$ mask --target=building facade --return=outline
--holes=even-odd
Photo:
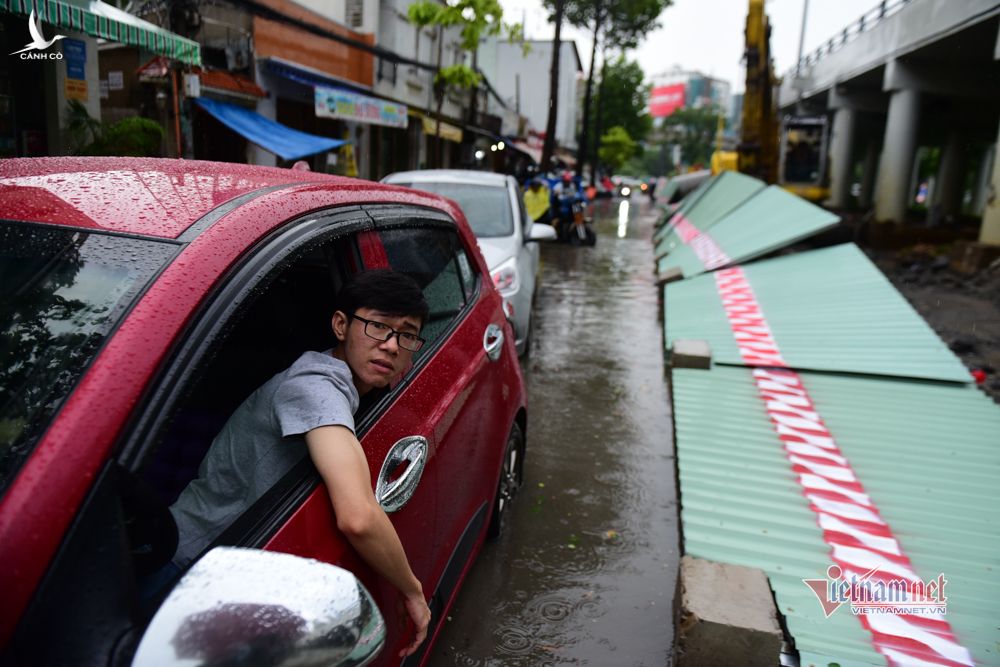
[[[527,42],[529,50],[526,55],[520,45],[500,40],[482,45],[479,52],[479,63],[484,72],[488,72],[498,94],[515,113],[525,117],[528,126],[518,136],[528,136],[532,133],[541,134],[546,131],[549,105],[550,73],[554,42],[533,40]],[[558,145],[573,152],[577,151],[578,103],[578,81],[584,73],[575,42],[561,41],[556,130],[555,138]]]

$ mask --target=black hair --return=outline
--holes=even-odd
[[[338,296],[338,309],[351,317],[359,308],[370,308],[392,316],[414,316],[419,318],[422,323],[426,322],[429,311],[429,307],[417,282],[406,274],[387,269],[371,269],[354,274],[342,288]]]

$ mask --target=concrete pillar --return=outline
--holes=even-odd
[[[902,222],[905,218],[909,195],[909,186],[917,142],[917,136],[921,95],[919,91],[911,89],[901,89],[893,92],[890,100],[882,154],[878,171],[875,201],[875,220],[880,221],[893,221]]]
[[[277,164],[277,156],[269,151],[259,147],[255,144],[248,142],[247,151],[248,164],[275,167]],[[273,120],[277,119],[277,93],[273,91],[265,98],[259,99],[255,109],[257,113],[266,118]],[[258,61],[257,68],[257,80],[261,81],[261,74],[264,70],[262,64]]]
[[[877,169],[880,155],[879,146],[874,140],[867,143],[862,170],[862,179],[858,202],[859,207],[866,210],[871,208],[873,201],[873,194],[877,173]]]
[[[965,183],[965,145],[964,138],[959,130],[954,129],[949,132],[944,145],[941,149],[941,158],[934,181],[934,189],[930,204],[930,215],[927,221],[929,225],[934,226],[961,213],[962,203],[962,187]]]
[[[949,133],[945,144],[942,149],[932,205],[940,216],[953,216],[959,213],[961,208],[966,162],[964,138],[959,130],[953,129]]]
[[[980,244],[1000,245],[1000,159],[997,159],[997,155],[1000,151],[1000,130],[998,130],[998,149],[992,152],[994,156],[991,180],[979,237]]]
[[[825,205],[835,208],[843,208],[847,206],[850,200],[850,188],[852,180],[853,168],[852,149],[857,121],[857,113],[854,109],[840,108],[835,111],[829,154],[830,158],[831,194]]]
[[[987,200],[989,196],[992,166],[997,152],[997,145],[994,144],[987,147],[984,151],[977,169],[971,212],[973,215],[981,217],[984,212]]]
[[[67,70],[67,58],[46,61],[44,80],[39,83],[39,88],[46,91],[46,133],[48,156],[71,155],[77,147],[71,146],[66,130],[69,112],[68,103],[70,99],[75,99],[82,104],[92,119],[101,121],[98,49],[97,39],[86,34],[66,31],[65,36],[84,43],[85,53],[84,75],[86,79],[68,81]],[[57,49],[65,53],[65,42],[59,41],[44,53],[54,53]],[[53,26],[45,26],[45,30],[50,30]]]

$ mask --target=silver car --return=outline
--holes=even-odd
[[[477,238],[478,243],[489,268],[494,283],[505,300],[508,315],[514,324],[517,353],[522,356],[528,349],[534,296],[539,267],[539,249],[536,241],[556,239],[556,232],[550,225],[533,223],[525,212],[519,186],[512,176],[488,172],[465,170],[420,170],[394,173],[382,178],[383,182],[435,193],[453,200],[460,206]]]

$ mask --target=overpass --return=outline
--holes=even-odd
[[[833,117],[829,167],[831,194],[828,205],[845,208],[856,194],[858,204],[866,209],[873,204],[878,221],[903,220],[915,189],[917,154],[920,148],[939,150],[939,164],[929,202],[931,222],[968,210],[983,217],[979,241],[1000,246],[1000,161],[997,156],[1000,139],[1000,0],[885,0],[802,59],[796,68],[784,76],[778,99],[780,114],[827,114]]]

